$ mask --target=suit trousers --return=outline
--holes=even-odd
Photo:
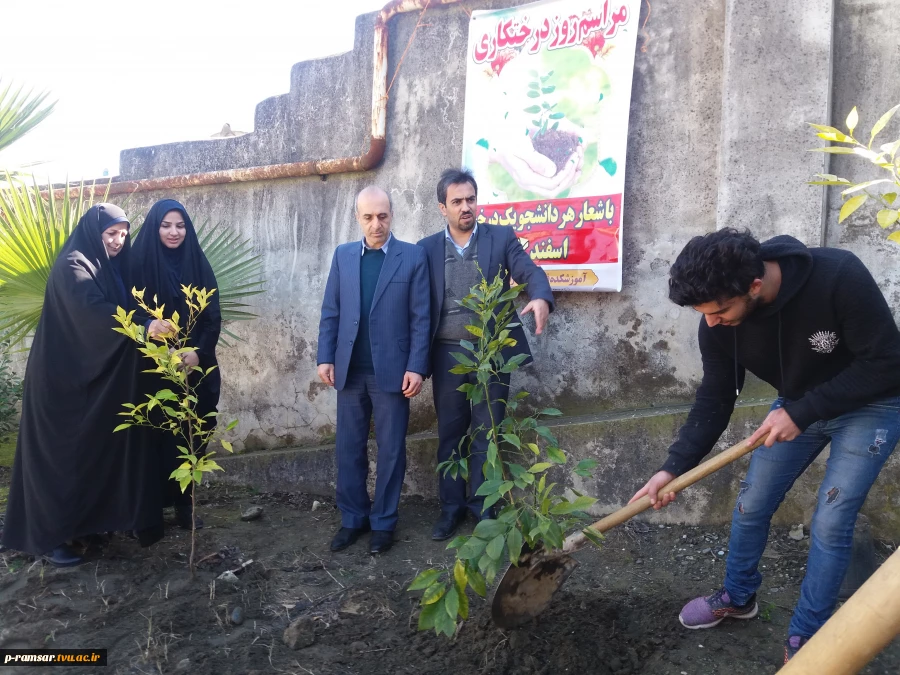
[[[373,530],[393,531],[397,525],[399,501],[406,468],[406,438],[410,408],[409,400],[400,392],[383,392],[378,387],[374,373],[367,373],[350,370],[345,387],[337,393],[337,416],[336,449],[337,473],[336,498],[343,527],[362,528],[368,523]],[[370,500],[367,488],[368,466],[367,444],[373,411],[377,449],[376,476],[374,502]]]
[[[470,432],[483,427],[473,438],[471,444],[463,443],[461,451],[469,456],[468,466],[469,476],[467,497],[467,483],[461,476],[454,479],[441,473],[439,477],[439,492],[442,514],[459,516],[468,508],[477,518],[482,516],[484,498],[475,494],[484,481],[483,469],[488,445],[487,432],[491,425],[491,412],[497,424],[504,418],[505,404],[495,402],[489,411],[487,403],[483,401],[473,407],[464,393],[457,390],[463,384],[477,382],[475,374],[453,374],[448,371],[458,362],[450,355],[454,352],[466,353],[464,349],[457,344],[435,342],[432,349],[433,394],[438,424],[438,463],[450,460],[456,450],[459,459],[460,444]],[[505,374],[489,385],[491,400],[506,399],[509,392],[510,374]]]

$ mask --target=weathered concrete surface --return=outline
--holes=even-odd
[[[833,0],[754,0],[727,0],[722,137],[718,194],[718,227],[750,228],[759,238],[789,233],[810,246],[823,245],[823,205],[821,194],[798,189],[810,176],[824,171],[825,155],[797,152],[808,139],[806,123],[826,118],[830,96]],[[785,200],[779,186],[795,185],[799,194]]]
[[[832,46],[836,49],[834,109],[842,119],[855,103],[870,122],[895,102],[894,74],[899,64],[895,0],[838,0],[833,11],[837,26],[832,38],[829,0],[803,0],[796,3],[655,0],[647,28],[649,43],[640,35],[636,55],[626,173],[624,291],[618,294],[557,294],[558,307],[545,334],[531,341],[537,364],[515,376],[512,385],[530,390],[538,405],[551,403],[569,415],[617,414],[621,419],[561,433],[575,458],[593,454],[601,460],[600,479],[587,491],[599,494],[603,508],[621,505],[650,470],[660,464],[681,418],[656,416],[628,422],[631,410],[690,402],[701,373],[696,341],[697,315],[665,300],[668,267],[689,237],[726,225],[748,226],[762,237],[785,231],[815,245],[822,240],[854,250],[870,265],[895,307],[900,306],[893,251],[870,223],[837,228],[832,205],[826,228],[822,218],[822,191],[803,183],[821,167],[822,156],[805,152],[818,143],[803,123],[827,118]],[[334,434],[335,394],[315,379],[315,356],[320,303],[333,249],[360,236],[351,212],[356,191],[373,182],[391,191],[395,210],[395,235],[411,242],[442,227],[433,189],[440,171],[459,162],[461,155],[468,17],[462,6],[432,9],[414,37],[389,94],[386,160],[370,173],[197,188],[171,194],[138,194],[128,207],[139,212],[164,195],[182,199],[196,220],[224,221],[248,238],[262,258],[269,291],[253,301],[261,320],[232,327],[246,340],[221,352],[224,415],[241,421],[233,439],[239,452],[306,446],[312,449],[229,459],[236,475],[264,485],[330,491],[333,468],[329,444]],[[293,66],[290,92],[259,104],[255,132],[239,138],[126,150],[122,155],[122,178],[133,179],[356,154],[363,150],[369,124],[373,33],[371,15],[359,18],[353,52]],[[714,478],[665,517],[690,521],[728,517],[737,473]],[[432,440],[411,438],[408,492],[434,495]],[[390,22],[389,81],[408,44],[418,17],[407,13]],[[795,519],[808,518],[818,475],[814,469],[798,483],[783,511]],[[898,468],[891,462],[869,501],[878,500],[882,525],[891,522],[899,503],[885,486],[898,484]],[[412,434],[435,429],[429,384],[413,404]],[[759,406],[730,433],[733,441],[766,414]],[[743,394],[749,398],[772,395],[767,386],[751,381]],[[469,10],[520,3],[472,0]]]

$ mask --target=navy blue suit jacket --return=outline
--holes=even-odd
[[[479,223],[477,237],[478,264],[487,279],[492,281],[500,270],[507,274],[504,281],[504,290],[509,288],[510,275],[518,284],[526,284],[525,293],[532,299],[545,299],[553,312],[555,305],[550,285],[545,272],[532,261],[520,243],[513,228]],[[425,249],[429,260],[431,299],[431,314],[429,340],[430,345],[437,331],[445,298],[445,288],[444,275],[446,226],[438,232],[419,241],[418,245]],[[510,336],[518,342],[515,346],[506,348],[503,353],[506,360],[518,354],[527,354],[526,364],[531,362],[531,354],[523,328],[519,325],[511,331]],[[522,323],[516,313],[515,323]],[[428,376],[432,375],[429,367]]]
[[[425,252],[419,247],[392,237],[379,277],[369,318],[370,339],[376,379],[379,389],[386,392],[401,392],[405,372],[410,371],[425,375],[429,368],[429,285]],[[333,257],[322,306],[317,353],[317,364],[335,364],[335,389],[342,390],[345,386],[353,345],[358,333],[360,314],[360,270],[362,254],[361,240],[338,246]]]

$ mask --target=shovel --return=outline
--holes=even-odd
[[[583,532],[576,532],[567,537],[561,550],[545,551],[540,548],[521,555],[517,566],[512,566],[507,570],[496,589],[492,604],[492,618],[497,626],[507,629],[517,628],[543,612],[549,605],[554,595],[578,565],[577,561],[568,555],[582,548],[589,541]],[[765,436],[751,445],[747,439],[729,448],[673,480],[659,491],[659,495],[681,491],[754,450],[765,442]],[[603,533],[651,507],[650,498],[646,495],[640,499],[594,523],[589,527],[598,533]]]

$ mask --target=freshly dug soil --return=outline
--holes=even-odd
[[[578,146],[578,136],[571,132],[549,129],[545,131],[539,131],[532,139],[532,145],[537,152],[551,159],[557,167],[557,173],[565,167],[567,161]]]
[[[708,631],[687,631],[677,621],[682,604],[721,585],[728,533],[726,528],[688,528],[636,522],[609,533],[604,550],[586,550],[576,555],[581,563],[546,613],[521,630],[501,631],[490,622],[488,602],[472,598],[470,619],[462,623],[454,640],[416,631],[417,595],[404,590],[416,574],[428,566],[449,564],[453,558],[429,536],[438,506],[418,500],[403,502],[396,546],[387,554],[376,558],[367,553],[367,537],[343,553],[331,554],[327,545],[340,523],[336,509],[326,500],[313,511],[313,498],[300,494],[256,494],[249,490],[219,487],[202,490],[202,515],[208,526],[198,533],[198,559],[213,554],[191,582],[186,565],[190,534],[173,527],[161,543],[142,551],[133,540],[116,535],[101,547],[88,550],[89,562],[77,568],[56,569],[7,550],[0,558],[0,648],[108,648],[111,674],[160,673],[366,675],[424,674],[547,675],[577,674],[752,675],[775,673],[782,662],[782,643],[803,574],[808,542],[788,539],[786,530],[774,529],[763,562],[766,579],[760,593],[760,618],[724,624]],[[865,672],[871,675],[900,672],[900,643],[894,642]],[[251,505],[263,506],[264,514],[258,521],[242,522],[239,515]],[[215,577],[252,559],[233,584]],[[285,629],[300,618],[291,633],[296,650],[284,644]],[[890,551],[879,544],[879,563]]]

